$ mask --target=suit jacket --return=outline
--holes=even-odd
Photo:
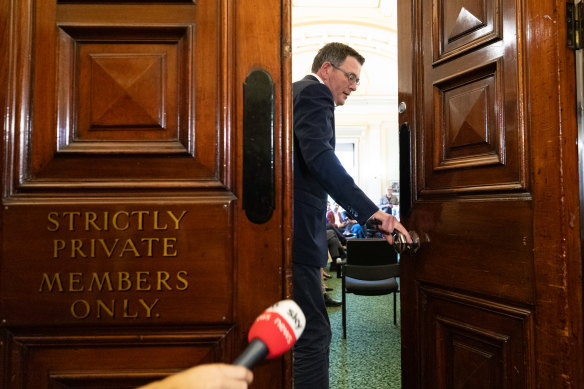
[[[355,183],[334,153],[335,143],[334,100],[330,89],[325,85],[320,83],[314,76],[309,75],[293,84],[294,167],[294,221],[293,262],[322,267],[326,266],[328,256],[327,252],[326,225],[327,193],[353,218],[362,225],[379,209]]]

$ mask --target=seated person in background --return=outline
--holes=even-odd
[[[334,231],[342,246],[346,246],[347,240],[345,236],[343,235],[343,231],[342,231],[334,225],[327,222],[326,227],[327,230],[331,230]]]
[[[347,224],[344,219],[339,209],[339,205],[335,203],[333,207],[333,209],[328,211],[326,216],[327,220],[327,223],[329,223],[343,230],[344,228]]]
[[[337,259],[346,259],[346,254],[345,250],[334,231],[330,229],[326,229],[328,249],[333,261],[332,263],[336,265]],[[332,269],[335,267],[331,265]]]
[[[380,200],[379,205],[380,210],[381,210],[386,213],[391,214],[391,210],[393,207],[393,205],[399,205],[399,201],[397,197],[392,194],[393,190],[391,185],[389,185],[386,190],[386,194],[382,196]]]
[[[364,231],[361,225],[359,225],[357,221],[348,217],[349,216],[345,216],[344,221],[345,225],[343,235],[350,237],[362,238],[366,238],[365,237]]]
[[[361,225],[360,225],[354,220],[349,220],[349,224],[347,226],[347,231],[350,227],[350,232],[352,233],[354,237],[360,238],[364,238],[366,237],[363,229]]]
[[[334,226],[334,214],[331,208],[331,203],[329,202],[327,202],[327,207],[326,216],[327,224],[333,224]]]
[[[339,209],[339,205],[335,203],[334,210],[327,212],[327,229],[329,224],[337,228],[342,231],[342,235],[350,237],[353,236],[359,238],[366,238],[362,227],[358,224],[356,220],[351,219],[346,211]],[[346,244],[346,239],[344,244]]]
[[[328,279],[332,278],[331,276],[327,274],[323,267],[322,269],[321,267],[321,273],[322,287],[325,304],[328,307],[336,307],[341,306],[342,302],[335,300],[329,296],[327,292],[333,290],[333,288],[329,288],[325,283],[325,280]]]

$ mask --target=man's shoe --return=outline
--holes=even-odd
[[[324,295],[325,305],[328,307],[338,307],[342,305],[342,303],[341,301],[333,300],[328,294],[324,293]]]

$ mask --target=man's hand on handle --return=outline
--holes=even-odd
[[[407,243],[412,243],[412,239],[409,233],[406,229],[395,217],[380,210],[371,216],[373,220],[373,218],[381,222],[376,225],[376,227],[382,234],[389,244],[393,245],[394,241],[392,234],[394,230],[398,231],[406,237]]]

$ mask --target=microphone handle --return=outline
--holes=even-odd
[[[266,344],[261,340],[255,337],[249,344],[242,354],[232,363],[234,365],[246,367],[247,369],[252,370],[253,366],[258,362],[265,358],[269,354],[269,350]]]

